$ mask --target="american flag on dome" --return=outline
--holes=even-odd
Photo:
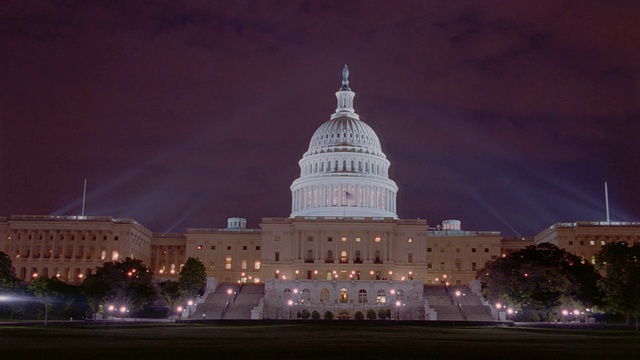
[[[355,201],[355,195],[348,191],[346,191],[346,197],[347,201]]]

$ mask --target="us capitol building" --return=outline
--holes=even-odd
[[[612,241],[640,242],[640,222],[579,222],[554,224],[534,237],[504,239],[499,232],[463,231],[459,220],[447,220],[431,228],[425,219],[399,219],[396,213],[397,184],[388,176],[390,164],[373,129],[360,119],[353,106],[355,94],[349,86],[348,69],[345,65],[335,113],[317,129],[299,163],[301,176],[291,184],[292,210],[289,218],[263,218],[259,229],[247,229],[243,218],[229,218],[227,228],[191,228],[180,234],[154,233],[135,221],[107,216],[44,216],[16,215],[0,218],[0,249],[11,257],[18,277],[27,283],[34,275],[55,276],[67,282],[79,282],[105,262],[122,260],[126,257],[140,259],[149,266],[158,280],[175,279],[187,257],[201,258],[207,269],[208,278],[206,293],[194,308],[193,315],[211,318],[291,318],[304,309],[324,314],[329,311],[339,318],[353,318],[356,312],[389,308],[397,319],[450,319],[457,320],[492,319],[496,314],[477,295],[479,284],[474,280],[477,271],[488,261],[535,243],[551,242],[592,262],[601,246]]]

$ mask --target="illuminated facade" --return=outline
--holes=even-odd
[[[119,219],[103,216],[12,216],[0,219],[0,250],[11,256],[18,278],[28,282],[34,275],[57,276],[64,281],[79,282],[105,262],[122,260],[126,257],[140,259],[149,266],[158,280],[175,279],[188,256],[203,260],[209,278],[206,305],[198,308],[205,316],[209,310],[216,319],[221,308],[211,305],[217,301],[228,302],[231,294],[242,291],[238,284],[263,283],[262,297],[238,312],[254,318],[286,318],[302,310],[329,311],[340,318],[353,318],[356,312],[392,308],[400,319],[443,319],[453,305],[454,299],[442,283],[459,287],[473,283],[477,272],[487,261],[534,243],[551,242],[590,261],[603,244],[613,241],[640,242],[640,223],[561,223],[553,225],[533,238],[503,239],[500,232],[464,231],[459,220],[446,220],[434,228],[423,219],[399,219],[396,214],[396,195],[399,187],[387,176],[390,165],[373,130],[359,118],[353,107],[354,93],[349,86],[348,71],[345,66],[342,86],[336,94],[338,105],[334,114],[317,129],[299,163],[301,176],[292,183],[291,215],[287,218],[263,218],[259,229],[247,229],[245,219],[230,217],[226,228],[190,228],[183,234],[167,234],[153,233],[132,219]],[[478,297],[469,295],[465,305],[468,310],[480,302]],[[219,283],[227,287],[221,294],[216,289]],[[464,287],[470,295],[478,289]],[[430,285],[444,290],[427,290]],[[449,319],[458,319],[456,314],[449,314]]]

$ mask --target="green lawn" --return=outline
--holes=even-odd
[[[167,358],[196,359],[225,358],[236,359],[269,358],[290,359],[355,359],[538,359],[628,359],[640,357],[640,334],[630,331],[604,330],[571,330],[555,329],[435,327],[396,325],[373,326],[356,322],[308,322],[300,324],[266,325],[152,324],[130,324],[114,326],[73,325],[43,326],[0,326],[0,353],[3,359],[77,359],[152,359]]]

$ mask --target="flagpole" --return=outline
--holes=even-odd
[[[609,204],[608,195],[608,191],[607,182],[604,183],[605,197],[606,215],[606,221],[609,222],[610,222]]]
[[[81,216],[84,216],[85,210],[86,192],[87,180],[85,177],[84,181],[83,198],[82,203],[82,207]]]

